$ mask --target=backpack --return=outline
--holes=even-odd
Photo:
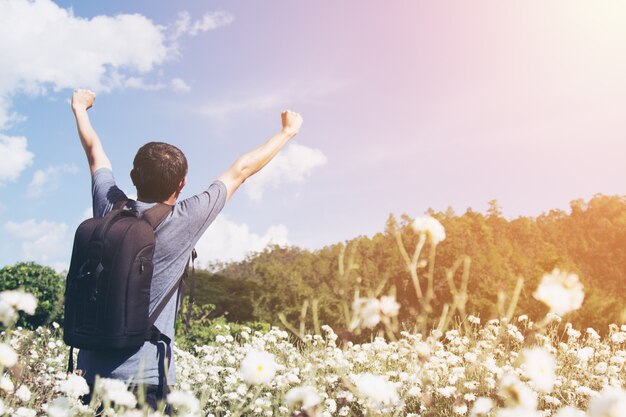
[[[158,316],[186,277],[188,266],[153,312],[149,315],[150,291],[153,272],[153,258],[155,246],[155,236],[154,231],[174,207],[160,202],[140,215],[135,211],[122,209],[129,200],[122,200],[114,205],[113,210],[104,217],[85,220],[76,230],[71,260],[66,282],[65,294],[64,341],[71,348],[68,363],[68,374],[74,371],[73,347],[89,350],[137,349],[147,341],[157,344],[162,341],[167,344],[167,358],[171,357],[171,339],[159,331],[154,324]],[[190,260],[193,265],[196,255],[194,249]],[[179,303],[177,298],[176,309]]]

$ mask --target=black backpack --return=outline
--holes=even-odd
[[[153,271],[153,258],[155,246],[154,230],[172,210],[173,206],[159,203],[140,215],[135,211],[122,209],[129,200],[124,200],[115,204],[113,210],[104,217],[85,220],[76,231],[70,266],[66,281],[65,296],[64,341],[70,348],[68,372],[73,372],[73,347],[89,350],[138,349],[146,340],[156,344],[162,341],[167,345],[167,358],[171,357],[171,340],[154,326],[156,319],[181,284],[187,273],[187,268],[151,314],[149,314],[150,293]],[[192,265],[196,255],[194,249],[191,258]]]

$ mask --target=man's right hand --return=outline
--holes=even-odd
[[[86,89],[77,89],[73,92],[71,105],[76,121],[79,136],[87,157],[92,175],[97,169],[105,167],[111,169],[111,164],[104,150],[97,134],[91,125],[87,111],[93,104],[95,97],[95,93]]]
[[[84,89],[77,89],[73,91],[72,100],[71,104],[73,111],[82,110],[86,110],[92,107],[94,101],[96,96],[95,93],[90,90]]]
[[[290,110],[286,110],[281,113],[282,125],[282,130],[292,135],[297,134],[301,127],[303,120],[302,116],[298,113],[294,112]]]
[[[222,174],[218,179],[222,181],[226,187],[227,191],[227,202],[232,195],[246,179],[257,172],[269,163],[279,151],[300,129],[303,120],[301,114],[288,110],[281,112],[282,126],[280,131],[273,136],[264,144],[238,158],[229,169]]]

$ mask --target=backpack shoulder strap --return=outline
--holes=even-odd
[[[171,213],[174,207],[174,206],[162,203],[158,203],[154,206],[143,213],[142,217],[151,225],[153,229],[156,229],[169,213]]]
[[[184,272],[176,281],[170,290],[164,297],[156,307],[154,311],[149,315],[149,322],[151,327],[153,326],[156,320],[160,314],[175,292],[179,289],[181,282],[185,275]]]
[[[163,388],[167,383],[167,373],[165,370],[165,361],[167,358],[168,367],[171,360],[171,353],[172,349],[171,344],[171,339],[160,331],[154,324],[161,312],[177,290],[181,291],[182,282],[188,273],[188,264],[191,259],[195,259],[195,248],[183,272],[166,295],[159,303],[148,319],[150,326],[145,336],[145,340],[158,345],[161,341],[165,343],[165,352],[159,354],[160,358],[159,373],[158,394],[163,393]],[[178,299],[177,297],[176,306],[176,316],[178,312]],[[72,370],[73,368],[73,360],[72,362]],[[180,297],[180,292],[178,294]]]
[[[132,200],[129,199],[122,199],[118,201],[113,205],[113,210],[119,210],[123,209],[128,202]]]
[[[195,282],[196,278],[195,273],[195,261],[197,257],[197,253],[195,248],[193,248],[191,255],[192,273],[190,287],[187,314],[185,326],[187,331],[189,331],[190,323],[191,321],[192,311],[195,299]],[[187,274],[185,272],[185,277]]]
[[[187,263],[187,265],[181,274],[172,287],[156,307],[154,311],[149,315],[149,320],[150,326],[153,326],[157,318],[171,298],[176,291],[176,290],[180,289],[183,280],[187,277],[188,273],[188,268],[189,260],[191,260],[191,256]]]

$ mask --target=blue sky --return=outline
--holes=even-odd
[[[463,2],[337,2],[123,1],[89,2],[7,0],[0,4],[0,67],[0,157],[7,162],[0,170],[0,266],[29,258],[62,269],[69,258],[72,233],[90,207],[90,179],[68,102],[72,87],[92,88],[99,94],[90,117],[108,152],[120,187],[133,194],[128,174],[136,149],[150,139],[177,144],[189,158],[190,170],[184,197],[204,189],[241,154],[261,144],[280,128],[280,111],[291,108],[304,116],[302,131],[274,164],[244,184],[200,243],[202,259],[240,259],[249,250],[260,250],[269,240],[312,248],[381,230],[389,213],[419,215],[429,208],[485,211],[488,199],[497,198],[506,216],[536,215],[554,208],[566,209],[571,199],[591,197],[594,193],[623,194],[624,119],[624,57],[626,8],[615,4],[590,8],[583,2],[568,2],[568,9],[533,1],[522,7],[488,1],[469,7]]]

